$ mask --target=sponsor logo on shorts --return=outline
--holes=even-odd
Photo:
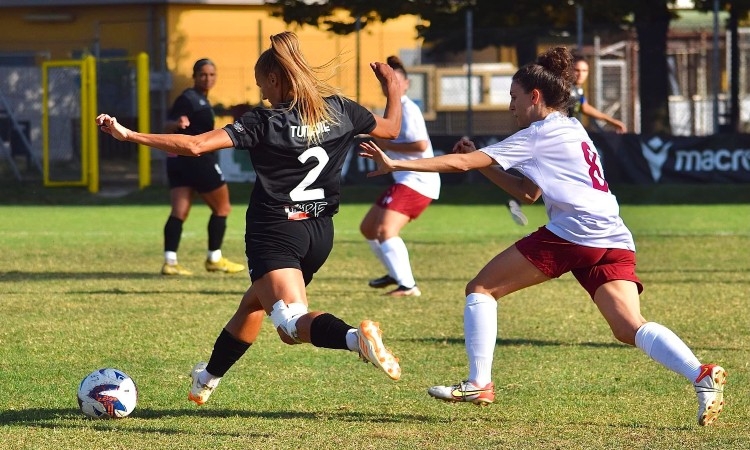
[[[313,217],[319,217],[325,210],[328,203],[326,202],[317,201],[315,202],[300,203],[293,205],[285,206],[285,211],[288,220],[304,220]]]
[[[239,133],[244,133],[244,131],[245,131],[243,126],[239,121],[235,121],[232,125],[233,128]]]

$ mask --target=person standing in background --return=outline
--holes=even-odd
[[[212,211],[207,227],[208,237],[208,248],[205,263],[205,269],[210,272],[236,273],[243,270],[245,266],[233,262],[223,256],[221,249],[226,229],[227,218],[231,210],[229,190],[219,166],[217,153],[210,153],[195,157],[182,156],[169,153],[166,159],[167,176],[170,190],[171,211],[164,228],[164,263],[160,272],[164,275],[192,275],[191,271],[178,264],[177,253],[181,238],[183,225],[189,214],[194,196],[198,193]],[[166,133],[197,135],[214,129],[215,115],[207,96],[216,81],[216,66],[210,59],[204,58],[194,62],[192,79],[195,84],[181,93],[172,106],[164,129]]]
[[[602,120],[614,127],[616,133],[621,134],[627,132],[627,127],[623,122],[605,113],[600,111],[589,103],[585,96],[583,87],[588,78],[589,72],[589,64],[581,55],[574,55],[574,72],[576,76],[576,80],[571,92],[571,105],[568,111],[568,116],[577,118],[580,122],[584,114],[593,119]]]
[[[386,189],[367,212],[360,225],[360,231],[367,241],[372,251],[387,271],[387,275],[368,281],[371,288],[384,288],[390,285],[398,286],[385,294],[393,297],[416,296],[422,295],[414,278],[407,248],[399,233],[404,226],[418,217],[428,207],[431,202],[439,197],[441,182],[439,174],[435,173],[407,172],[398,172],[394,174],[394,183]],[[392,67],[400,86],[402,119],[399,136],[395,140],[374,139],[378,146],[386,151],[392,159],[411,160],[434,156],[432,145],[427,130],[424,118],[419,108],[406,94],[409,87],[408,75],[400,59],[395,56],[389,56],[386,63]]]

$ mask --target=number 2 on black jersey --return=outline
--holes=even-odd
[[[290,191],[289,195],[292,201],[299,202],[323,199],[325,195],[323,187],[309,190],[306,189],[317,180],[329,160],[328,154],[322,147],[316,146],[306,150],[297,158],[303,164],[311,157],[315,158],[318,162],[316,166],[312,168],[297,186]]]
[[[588,172],[591,179],[593,188],[606,192],[609,191],[607,183],[603,176],[602,169],[598,161],[598,155],[596,151],[589,146],[587,142],[582,142],[581,145],[586,163],[588,164],[589,168]]]

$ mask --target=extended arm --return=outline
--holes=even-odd
[[[533,203],[541,196],[542,192],[540,188],[529,179],[523,176],[515,175],[504,170],[498,166],[490,166],[492,167],[480,168],[479,170],[482,174],[495,184],[517,199],[529,204]]]
[[[594,107],[586,101],[584,101],[581,106],[581,112],[586,115],[594,119],[603,120],[613,126],[618,134],[626,133],[627,129],[624,123],[605,113],[600,111]]]
[[[515,198],[529,204],[533,203],[541,196],[542,192],[540,188],[529,179],[523,176],[508,172],[498,165],[495,164],[493,159],[493,165],[478,169],[482,174],[499,187],[504,190]],[[474,142],[464,137],[455,144],[453,148],[453,153],[483,153],[477,152]]]
[[[96,122],[102,131],[121,141],[126,141],[144,145],[168,152],[185,156],[198,156],[204,153],[215,151],[233,146],[233,142],[226,131],[222,129],[214,130],[194,136],[181,134],[152,134],[135,132],[119,124],[116,118],[105,114],[101,114],[96,118]]]
[[[360,144],[360,156],[366,157],[375,161],[378,167],[375,171],[368,173],[368,177],[387,174],[396,171],[440,172],[441,173],[463,172],[492,165],[494,162],[489,156],[482,152],[475,152],[463,154],[459,153],[448,154],[430,158],[426,158],[415,160],[391,160],[377,145],[370,141],[365,141]]]

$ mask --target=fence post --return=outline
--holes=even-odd
[[[88,162],[88,189],[90,193],[95,193],[99,192],[100,185],[99,170],[99,137],[98,128],[95,124],[94,120],[97,114],[97,82],[96,59],[93,55],[88,55],[84,61],[83,70],[85,82],[82,88],[85,90],[84,101],[84,110],[87,114],[82,114],[81,120],[83,124],[82,129],[82,139],[83,145],[86,149],[84,152]]]
[[[149,58],[147,53],[143,52],[138,54],[137,63],[137,90],[138,128],[139,132],[146,133],[150,133],[150,101]],[[140,144],[138,146],[139,188],[141,189],[151,185],[151,162],[150,147]]]

